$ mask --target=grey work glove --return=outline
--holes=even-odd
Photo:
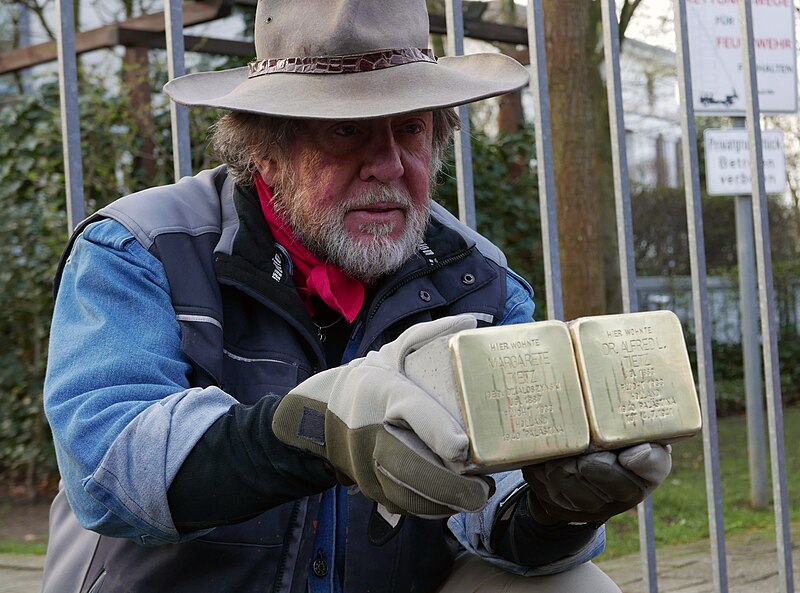
[[[476,327],[476,320],[468,314],[416,325],[402,333],[396,340],[373,352],[344,366],[327,370],[311,377],[290,391],[279,404],[273,417],[273,432],[283,443],[312,452],[329,460],[342,484],[356,483],[364,495],[384,506],[389,512],[427,517],[443,517],[458,512],[479,510],[485,505],[490,491],[489,481],[480,477],[458,475],[444,464],[466,462],[470,442],[460,422],[429,394],[402,373],[404,359],[407,354],[441,336]]]
[[[580,456],[549,461],[523,468],[522,473],[529,486],[528,503],[530,513],[537,522],[545,525],[563,522],[581,522],[601,524],[613,516],[631,508],[646,498],[666,478],[671,468],[671,447],[658,444],[644,443],[626,449],[588,453]]]

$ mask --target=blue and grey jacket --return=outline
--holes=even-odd
[[[498,510],[524,483],[517,471],[497,476],[497,492],[483,512],[453,516],[448,522],[407,518],[385,537],[377,538],[375,505],[353,488],[334,487],[326,495],[304,493],[245,522],[188,532],[175,528],[167,496],[177,472],[210,427],[237,404],[255,404],[267,394],[282,395],[327,364],[314,326],[293,285],[289,255],[272,240],[256,200],[235,187],[222,168],[120,199],[84,222],[75,233],[59,269],[44,404],[53,432],[64,488],[54,504],[44,592],[187,591],[281,591],[302,593],[308,590],[381,591],[432,591],[446,575],[460,546],[508,569],[525,574],[549,574],[587,561],[601,551],[605,539],[602,530],[572,555],[533,570],[496,555],[490,539]],[[448,315],[471,312],[485,325],[528,322],[533,312],[530,287],[507,269],[502,252],[436,206],[420,251],[397,272],[382,281],[354,324],[342,363],[379,347],[413,324]],[[302,469],[307,460],[289,458],[286,463]]]

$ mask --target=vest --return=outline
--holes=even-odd
[[[55,280],[56,292],[66,258],[78,234],[90,223],[107,217],[119,221],[163,264],[181,334],[181,347],[192,368],[192,386],[217,385],[243,403],[253,404],[265,393],[283,394],[326,366],[325,355],[310,318],[293,286],[290,259],[281,247],[274,244],[256,198],[238,189],[221,167],[168,185],[125,196],[80,224],[66,250]],[[79,593],[184,593],[259,592],[306,593],[309,569],[315,557],[314,531],[321,495],[303,498],[276,507],[245,523],[220,527],[192,541],[175,545],[143,546],[128,540],[90,534],[79,526],[61,493],[51,511],[51,534],[42,592]],[[349,351],[357,357],[390,341],[413,324],[460,313],[473,313],[483,326],[498,322],[505,303],[505,257],[494,245],[461,224],[439,206],[434,205],[424,244],[411,260],[376,287],[375,296],[355,321]],[[458,546],[443,521],[406,517],[394,530],[381,528],[374,503],[352,488],[347,490],[347,535],[344,555],[343,592],[426,592],[435,590],[449,572]]]

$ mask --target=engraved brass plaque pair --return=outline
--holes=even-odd
[[[587,317],[568,323],[553,321],[463,331],[434,342],[406,357],[405,374],[436,396],[457,417],[461,417],[472,446],[466,472],[481,473],[514,468],[549,459],[580,454],[591,449],[613,449],[644,442],[667,443],[696,434],[701,429],[701,417],[693,377],[679,320],[669,310],[628,314]]]

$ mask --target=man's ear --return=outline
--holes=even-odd
[[[275,182],[277,181],[278,173],[277,175],[278,168],[276,162],[272,159],[266,159],[258,162],[256,166],[258,172],[267,186],[271,187],[275,187]]]

